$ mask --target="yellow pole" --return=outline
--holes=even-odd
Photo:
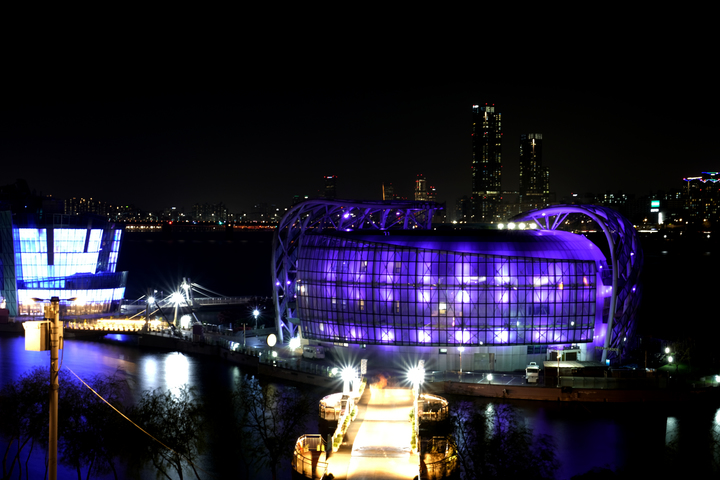
[[[59,353],[60,333],[59,310],[59,297],[51,297],[51,305],[46,307],[46,316],[51,322],[50,326],[51,354],[51,371],[49,417],[49,450],[48,454],[49,462],[49,480],[56,480],[57,476],[57,448],[58,426],[58,407],[59,385]]]

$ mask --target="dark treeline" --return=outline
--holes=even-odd
[[[138,477],[142,471],[153,471],[161,478],[215,478],[213,474],[202,469],[199,461],[206,449],[208,413],[194,390],[185,386],[176,391],[146,390],[138,402],[130,405],[127,385],[113,376],[96,376],[86,380],[87,386],[65,369],[61,369],[58,428],[58,462],[77,472],[78,480],[110,475],[114,478]],[[277,466],[292,455],[294,443],[303,432],[304,423],[312,411],[308,395],[300,389],[261,384],[257,379],[245,377],[224,399],[233,414],[226,418],[226,429],[233,453],[232,462],[239,466],[238,478],[252,478],[260,468],[268,470],[276,477]],[[0,389],[0,434],[7,443],[2,459],[2,479],[27,478],[31,458],[38,458],[37,449],[44,450],[45,468],[47,473],[49,374],[49,369],[36,367]]]
[[[113,376],[96,376],[85,380],[88,387],[66,369],[60,370],[58,459],[60,463],[75,471],[79,480],[96,477],[137,478],[144,472],[155,472],[159,478],[218,478],[203,469],[200,460],[208,449],[209,425],[216,417],[192,388],[184,387],[171,391],[145,391],[137,402],[130,403],[127,384]],[[280,466],[292,456],[294,443],[304,432],[307,420],[316,413],[317,401],[302,389],[284,385],[266,384],[245,375],[231,391],[214,393],[214,410],[224,404],[222,418],[226,452],[235,478],[255,478],[260,470],[277,478]],[[496,478],[555,479],[562,459],[558,458],[553,438],[549,435],[535,434],[512,404],[498,403],[482,408],[470,402],[458,402],[451,410],[451,433],[448,437],[457,465],[453,475],[463,480]],[[28,478],[30,458],[44,457],[47,470],[49,369],[36,367],[0,389],[0,436],[8,443],[2,455],[2,479]],[[690,468],[707,476],[717,475],[720,465],[720,432],[697,432],[692,443],[683,445],[671,438],[661,451],[649,452],[638,444],[638,455],[620,470],[596,466],[573,480],[638,478],[653,474],[680,474]],[[597,438],[598,443],[612,440]]]

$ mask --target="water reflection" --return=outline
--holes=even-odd
[[[178,352],[174,352],[166,355],[164,363],[164,377],[166,388],[175,391],[185,384],[189,383],[190,373],[190,364],[187,357],[183,354]]]
[[[665,445],[671,445],[675,441],[678,434],[678,418],[674,417],[668,417],[666,421],[665,434]]]
[[[512,401],[527,425],[539,434],[548,434],[554,438],[562,464],[557,479],[568,479],[573,475],[585,473],[594,466],[609,466],[614,469],[635,460],[639,462],[648,460],[639,451],[652,451],[661,459],[666,449],[677,445],[681,454],[691,456],[692,451],[703,453],[693,460],[707,463],[709,456],[707,445],[715,445],[714,457],[720,465],[720,408],[691,406],[577,404]],[[212,451],[206,460],[208,468],[219,473],[217,478],[230,478],[222,468],[230,468],[233,462],[226,460],[236,454],[224,435],[229,409],[227,397],[221,393],[231,390],[247,371],[214,358],[147,349],[121,344],[69,339],[65,344],[62,362],[86,380],[97,374],[118,375],[127,381],[135,401],[144,391],[158,388],[174,390],[186,383],[196,387],[212,416],[209,420]],[[24,337],[0,336],[0,386],[12,381],[34,366],[48,367],[50,353],[24,351]],[[472,402],[490,416],[496,413],[500,402],[477,399]],[[452,407],[460,401],[468,401],[467,397],[448,396]],[[330,393],[334,391],[317,391],[317,400]],[[310,427],[308,433],[318,432],[317,427]],[[315,387],[302,387],[311,390]]]

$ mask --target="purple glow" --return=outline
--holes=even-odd
[[[307,236],[298,261],[298,280],[304,286],[299,290],[298,306],[306,337],[321,340],[378,344],[423,345],[513,345],[592,341],[595,325],[599,323],[604,297],[610,291],[599,282],[597,265],[603,258],[597,249],[587,249],[587,241],[564,235],[549,235],[558,259],[546,259],[548,243],[538,234],[517,231],[510,239],[522,244],[520,248],[512,243],[490,249],[527,253],[522,257],[425,250],[425,237],[419,237],[414,248],[405,240],[398,246],[393,236],[377,235],[369,243],[364,235],[321,234]],[[537,256],[531,246],[540,238]],[[443,238],[437,238],[433,243],[445,245]]]

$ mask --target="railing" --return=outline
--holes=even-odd
[[[244,304],[249,303],[256,297],[246,296],[244,297],[194,297],[192,301],[198,305],[214,305],[237,304]]]
[[[438,480],[450,477],[456,472],[458,465],[457,455],[452,441],[447,437],[433,437],[422,441],[420,455],[420,465],[419,480]]]
[[[332,421],[338,420],[342,410],[342,401],[343,393],[335,393],[330,395],[329,395],[322,398],[319,403],[319,415],[321,419]]]
[[[298,438],[296,443],[292,461],[292,468],[298,473],[308,478],[315,479],[322,479],[327,473],[328,464],[326,461],[326,443],[320,434],[306,434]]]
[[[424,469],[421,464],[421,470],[419,478],[421,480],[438,480],[447,478],[454,474],[457,468],[457,455],[452,455],[450,456],[438,461],[430,463],[425,463]]]
[[[444,398],[436,395],[426,394],[420,394],[418,403],[419,411],[419,418],[420,422],[431,421],[442,421],[449,418],[449,410],[448,401]]]

